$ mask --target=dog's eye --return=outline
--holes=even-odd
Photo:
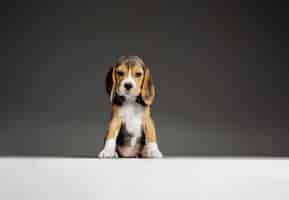
[[[143,74],[141,72],[137,72],[135,75],[137,77],[139,77]]]
[[[123,76],[124,74],[125,73],[121,71],[117,71],[117,75],[119,76]]]

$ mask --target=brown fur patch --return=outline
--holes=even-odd
[[[121,120],[117,113],[118,108],[117,106],[113,106],[112,110],[112,114],[106,134],[106,140],[109,139],[116,137],[121,126]]]
[[[156,132],[154,122],[152,119],[150,109],[150,107],[146,107],[144,112],[143,119],[143,129],[145,136],[146,143],[147,142],[156,142],[157,138],[156,137]]]
[[[154,85],[152,79],[152,77],[148,68],[145,68],[144,76],[143,81],[141,92],[141,95],[143,100],[146,105],[151,105],[153,102],[155,95],[155,90]]]

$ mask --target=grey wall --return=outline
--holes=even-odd
[[[45,2],[11,1],[6,5],[1,5],[1,46],[0,73],[1,79],[0,120],[0,155],[45,155],[68,156],[95,156],[102,146],[104,134],[110,114],[110,105],[104,89],[104,80],[106,72],[119,55],[140,55],[151,69],[157,90],[157,97],[152,109],[156,125],[161,149],[165,155],[198,156],[289,156],[288,55],[288,14],[285,6],[268,2],[256,5],[252,2],[246,5],[237,1],[198,1],[77,1],[69,1]]]

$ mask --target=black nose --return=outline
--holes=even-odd
[[[130,90],[132,88],[132,84],[130,83],[125,83],[124,86],[126,89],[126,90]]]

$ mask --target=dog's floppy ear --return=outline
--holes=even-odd
[[[115,66],[113,66],[113,68],[112,66],[108,72],[107,71],[106,80],[106,90],[110,98],[110,102],[114,101],[113,100],[114,95],[115,91]]]
[[[142,99],[146,105],[151,105],[153,102],[155,95],[155,89],[150,71],[147,66],[146,68],[145,66],[144,73],[144,77],[143,79],[141,91],[141,95]]]

